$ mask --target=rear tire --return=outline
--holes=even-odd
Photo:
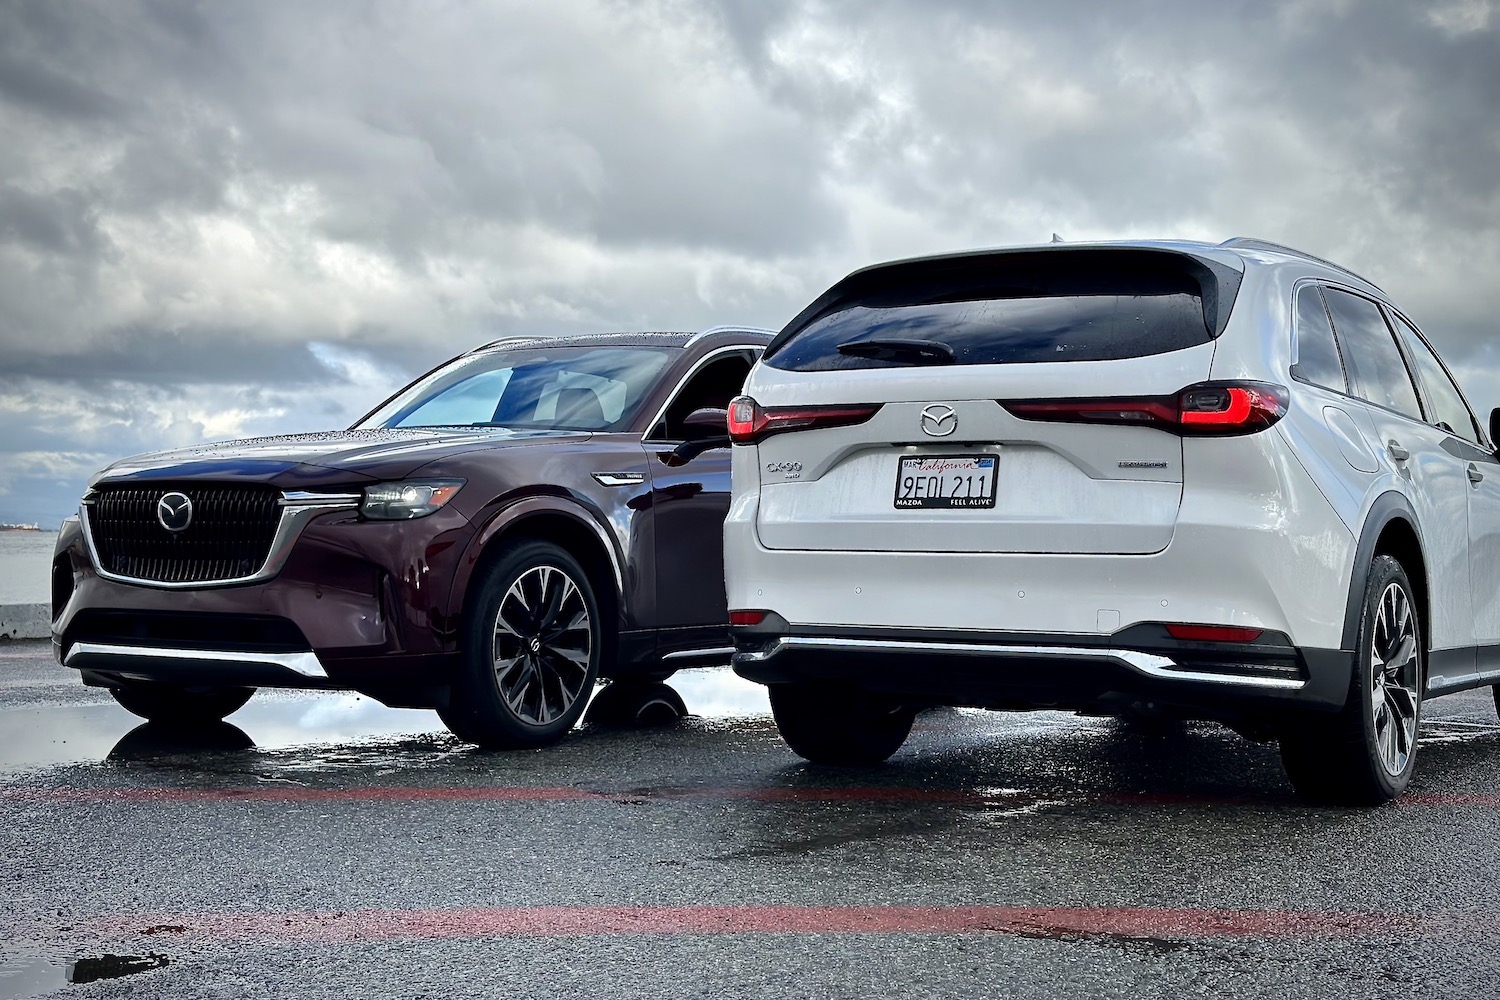
[[[482,582],[471,614],[465,623],[463,661],[448,705],[438,715],[458,738],[494,749],[537,748],[555,743],[572,729],[587,704],[599,671],[603,631],[597,602],[586,572],[568,552],[550,542],[532,541],[519,544],[495,563]]]
[[[901,747],[910,732],[915,715],[915,710],[874,694],[838,687],[798,684],[771,685],[769,691],[771,707],[780,734],[795,753],[813,763],[840,766],[872,765],[885,761]]]
[[[603,728],[645,728],[670,726],[688,715],[685,703],[677,691],[664,683],[617,680],[603,687],[595,696],[585,716],[587,724]]]
[[[127,686],[110,688],[110,693],[120,705],[133,714],[154,722],[180,726],[219,722],[245,705],[254,693],[255,688],[192,688],[156,683],[138,683]]]
[[[1399,561],[1382,554],[1373,561],[1362,608],[1355,668],[1344,710],[1333,716],[1309,716],[1289,725],[1280,742],[1283,766],[1299,795],[1315,801],[1351,805],[1374,806],[1395,798],[1407,787],[1414,769],[1425,677],[1420,619],[1410,582]]]

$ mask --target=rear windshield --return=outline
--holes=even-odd
[[[810,318],[798,317],[767,354],[767,363],[782,370],[811,371],[900,367],[921,364],[1002,364],[1113,360],[1162,354],[1206,343],[1216,334],[1206,317],[1202,278],[1176,267],[1135,266],[1116,256],[1116,267],[1073,270],[1066,254],[1055,254],[1055,260],[1008,268],[1004,257],[981,259],[985,274],[970,261],[962,273],[911,275],[919,280],[903,280],[899,269],[884,286],[853,288]]]

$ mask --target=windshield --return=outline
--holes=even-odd
[[[410,385],[356,425],[356,429],[461,426],[493,426],[579,430],[614,430],[626,425],[653,383],[679,350],[674,348],[608,347],[545,347],[506,351],[495,351],[459,358]]]

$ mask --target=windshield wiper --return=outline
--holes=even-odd
[[[839,344],[837,349],[840,354],[858,357],[865,357],[878,360],[927,365],[952,364],[956,358],[950,346],[942,342],[899,338],[872,338]]]

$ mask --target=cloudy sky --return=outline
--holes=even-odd
[[[413,375],[475,343],[512,333],[692,328],[727,321],[777,327],[847,270],[881,259],[970,247],[1066,239],[1262,236],[1333,258],[1378,282],[1412,313],[1451,362],[1476,408],[1500,406],[1500,10],[1498,0],[1158,0],[742,2],[318,2],[0,0],[0,519],[55,523],[73,509],[88,473],[125,454],[217,438],[344,426]]]

